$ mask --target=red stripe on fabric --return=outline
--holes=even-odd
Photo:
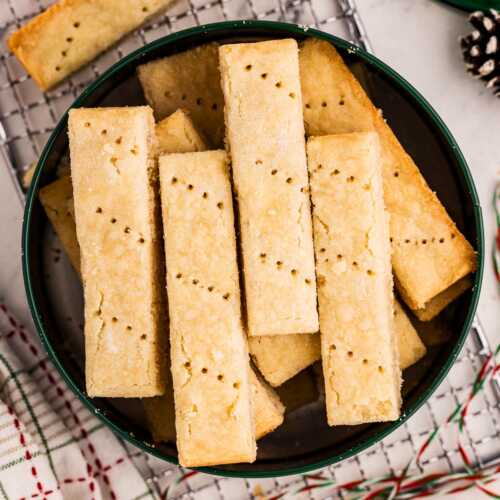
[[[13,424],[15,428],[19,435],[19,441],[23,448],[26,448],[25,452],[25,456],[28,462],[32,462],[32,455],[27,446],[23,431],[22,431],[20,423],[13,410],[10,405],[6,405],[9,415],[13,417]],[[32,475],[35,479],[35,480],[39,479],[38,474],[36,467],[32,464],[31,471]],[[43,487],[40,481],[37,481],[36,485],[39,491],[43,491]]]

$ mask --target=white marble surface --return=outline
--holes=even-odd
[[[491,344],[496,345],[500,340],[500,303],[499,288],[495,281],[489,256],[495,227],[494,214],[491,204],[494,185],[500,181],[500,100],[496,99],[478,83],[465,73],[457,40],[460,35],[468,31],[465,13],[429,0],[356,0],[376,55],[398,71],[422,92],[446,122],[457,140],[471,168],[483,208],[487,245],[485,275],[479,307],[479,315],[487,331]],[[30,323],[22,281],[20,251],[22,208],[6,171],[0,164],[0,299],[4,299],[23,321]],[[465,495],[470,498],[477,498],[477,494]]]

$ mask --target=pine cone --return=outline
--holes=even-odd
[[[461,48],[468,72],[485,82],[487,88],[492,88],[495,95],[500,98],[500,15],[494,8],[486,12],[479,11],[472,13],[469,17],[469,21],[476,30],[461,39]]]

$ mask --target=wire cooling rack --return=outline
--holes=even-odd
[[[282,20],[316,27],[347,39],[370,51],[370,44],[353,0],[180,0],[165,13],[132,34],[53,91],[42,94],[7,48],[5,42],[10,33],[53,2],[44,0],[0,0],[0,36],[3,42],[0,46],[0,161],[8,168],[22,203],[24,199],[23,176],[35,161],[58,119],[80,92],[104,70],[128,53],[159,37],[190,26],[228,19],[259,19]],[[436,427],[440,426],[453,409],[470,394],[474,377],[492,351],[477,319],[461,356],[433,397],[406,423],[384,440],[366,452],[322,471],[323,475],[339,483],[367,479],[387,474],[399,474]],[[135,455],[135,462],[152,491],[162,498],[197,499],[228,499],[272,497],[285,489],[293,491],[309,484],[310,479],[300,476],[264,479],[223,479],[201,474],[191,474],[145,454]],[[474,463],[483,466],[497,460],[500,449],[500,385],[494,379],[473,401],[468,413],[466,429],[462,436],[461,445]],[[413,465],[409,473],[451,472],[464,468],[454,429],[448,429],[437,435],[418,464]],[[342,493],[331,494],[326,488],[303,493],[308,498],[346,498]]]

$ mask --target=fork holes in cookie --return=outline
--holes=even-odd
[[[201,373],[206,374],[208,371],[209,370],[205,367],[204,366],[201,370]]]

